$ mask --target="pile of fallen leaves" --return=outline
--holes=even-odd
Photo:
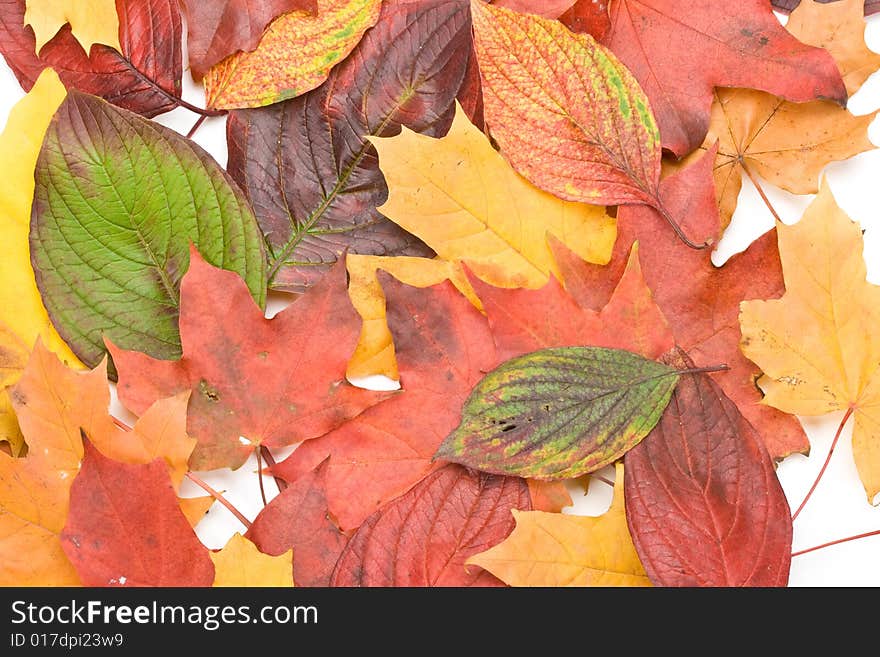
[[[874,114],[853,116],[845,103],[880,63],[864,43],[864,0],[773,2],[792,16],[783,27],[768,0],[495,0],[31,0],[0,0],[0,51],[28,94],[13,110],[0,140],[0,366],[0,583],[5,585],[174,586],[251,585],[346,586],[787,585],[792,554],[793,514],[775,473],[778,460],[810,448],[796,415],[845,412],[840,428],[853,416],[853,453],[869,502],[880,489],[880,290],[867,282],[860,228],[842,213],[820,175],[824,165],[872,148],[866,133]],[[777,226],[720,268],[710,252],[731,220],[743,177],[816,197],[798,224]],[[197,473],[240,466],[253,455],[281,490],[251,522]],[[226,116],[229,163],[225,170],[192,140],[150,119],[180,106],[205,116]],[[226,505],[244,526],[221,551],[207,550],[192,529],[215,501]],[[569,490],[593,475],[614,484],[613,504],[599,517],[568,515]],[[181,99],[186,25],[190,74],[205,87],[206,109]],[[130,427],[109,413],[112,387],[138,421]],[[382,392],[354,384],[371,374],[399,381],[400,390]],[[285,309],[268,318],[267,294],[289,293]],[[185,478],[205,488],[202,499],[178,496]],[[277,448],[297,448],[277,463]]]

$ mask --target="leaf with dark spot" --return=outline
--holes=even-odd
[[[667,404],[678,379],[677,370],[627,351],[595,347],[561,347],[540,350],[509,360],[488,374],[472,391],[462,410],[462,423],[445,439],[434,458],[456,462],[488,472],[549,480],[573,478],[613,463],[643,438],[653,428]]]

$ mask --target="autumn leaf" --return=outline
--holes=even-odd
[[[267,242],[270,288],[300,292],[315,284],[346,249],[350,253],[384,255],[430,256],[434,253],[419,240],[383,217],[375,208],[387,199],[387,191],[374,148],[365,137],[397,135],[403,125],[420,133],[439,136],[447,132],[454,113],[454,99],[459,98],[465,107],[478,108],[480,95],[479,80],[472,55],[471,22],[467,3],[450,0],[433,0],[416,3],[384,3],[376,26],[369,30],[350,56],[331,71],[329,79],[320,87],[300,97],[263,108],[231,111],[227,126],[230,174],[242,187],[252,204]]]
[[[158,360],[140,352],[124,350],[107,341],[119,374],[118,395],[125,406],[139,414],[157,400],[190,390],[187,430],[198,442],[189,463],[194,470],[239,467],[259,445],[277,447],[320,436],[389,396],[349,385],[345,379],[345,368],[358,334],[357,318],[345,292],[345,271],[341,262],[322,282],[288,308],[267,320],[239,275],[208,265],[193,248],[190,254],[190,268],[181,283],[181,336],[184,355],[178,360]]]
[[[470,556],[507,537],[513,527],[511,509],[530,509],[528,489],[524,481],[518,478],[500,477],[472,471],[456,465],[447,465],[426,478],[411,490],[368,518],[352,537],[339,559],[330,582],[330,586],[455,586],[498,586],[502,583],[480,568],[468,568],[465,564]]]
[[[20,381],[12,390],[11,396],[23,433],[29,444],[28,456],[17,459],[0,452],[0,563],[0,584],[7,586],[52,586],[78,585],[80,581],[75,570],[62,551],[60,535],[68,515],[70,486],[79,471],[83,451],[80,436],[80,426],[101,431],[109,422],[105,406],[95,399],[102,387],[109,397],[106,379],[100,372],[78,373],[68,369],[38,341]],[[68,407],[68,399],[77,402]]]
[[[473,556],[466,562],[484,568],[511,586],[650,586],[650,582],[644,571],[634,547],[626,524],[623,483],[624,477],[623,465],[618,463],[612,505],[606,513],[597,517],[586,517],[538,511],[526,512],[513,511],[516,527],[507,539],[488,550]]]
[[[880,55],[869,48],[865,41],[865,10],[868,4],[858,0],[837,0],[831,3],[810,0],[800,4],[791,14],[786,24],[786,29],[803,43],[823,48],[832,55],[842,76],[849,94],[854,94],[871,74],[880,69]]]
[[[177,107],[182,93],[182,23],[177,0],[117,0],[120,21],[119,32],[120,48],[96,44],[89,55],[84,51],[71,33],[69,27],[65,27],[35,55],[33,32],[23,25],[25,0],[0,0],[0,50],[24,89],[29,90],[43,69],[50,67],[55,69],[65,86],[102,97],[123,108],[151,117]]]
[[[629,203],[656,203],[660,156],[659,135],[648,101],[637,82],[617,58],[588,35],[571,33],[559,22],[502,9],[471,0],[476,48],[482,78],[486,118],[492,135],[513,167],[533,184],[566,200],[606,205]]]
[[[5,128],[0,137],[0,168],[5,173],[0,178],[0,230],[4,236],[0,253],[0,332],[0,357],[2,368],[0,384],[0,441],[8,441],[14,454],[18,453],[24,443],[16,420],[11,411],[6,389],[17,381],[27,361],[27,355],[39,336],[48,348],[73,366],[80,363],[52,325],[37,288],[30,262],[28,234],[34,186],[33,170],[44,134],[52,115],[65,96],[65,91],[56,74],[50,69],[40,75],[31,92],[12,108]]]
[[[826,101],[816,101],[809,103],[791,103],[762,92],[744,89],[718,89],[712,111],[712,119],[706,144],[719,142],[714,171],[716,195],[724,228],[729,225],[736,208],[744,174],[758,184],[754,175],[795,194],[809,194],[818,191],[819,175],[826,165],[874,148],[868,137],[868,129],[877,112],[857,117],[845,109]]]
[[[69,23],[72,34],[81,45],[85,53],[89,53],[93,44],[103,44],[121,51],[118,37],[119,21],[117,14],[115,0],[26,0],[26,10],[23,23],[32,27],[36,40],[36,54],[40,53],[44,45],[50,41],[64,25]]]
[[[554,513],[560,513],[562,509],[573,504],[572,499],[564,482],[556,481],[543,481],[535,479],[527,479],[532,509]]]
[[[637,553],[654,586],[787,586],[791,559],[792,515],[771,459],[758,434],[709,375],[683,373],[664,414],[650,434],[625,455],[625,488],[627,521]],[[672,351],[661,360],[680,370],[694,365],[682,350]]]
[[[475,291],[483,304],[500,358],[506,360],[547,347],[572,347],[588,345],[631,351],[654,360],[674,346],[674,340],[666,319],[657,306],[642,274],[638,244],[633,244],[623,271],[618,273],[613,292],[600,309],[594,309],[597,304],[580,302],[576,295],[568,293],[592,282],[576,280],[579,273],[605,270],[588,264],[562,244],[550,240],[556,259],[565,275],[567,290],[553,277],[539,290],[504,290],[473,280]]]
[[[792,226],[778,224],[779,248],[785,279],[785,293],[781,299],[746,301],[741,304],[742,351],[765,372],[757,383],[764,392],[764,403],[789,413],[813,415],[844,411],[856,417],[853,432],[853,456],[870,503],[880,490],[880,338],[877,331],[880,308],[880,287],[867,282],[861,229],[839,209],[826,182],[798,223]]]
[[[314,14],[317,9],[317,0],[182,0],[182,5],[187,17],[187,43],[191,73],[197,81],[202,79],[207,70],[228,56],[240,51],[248,52],[255,49],[266,27],[282,13],[297,11]]]
[[[285,553],[277,556],[272,556],[261,553],[253,543],[236,532],[221,550],[211,552],[210,557],[213,562],[215,571],[213,587],[290,587],[294,585],[291,566],[293,550],[289,550]]]
[[[78,474],[83,453],[81,429],[93,435],[101,448],[131,463],[147,463],[158,457],[163,458],[176,490],[182,478],[193,443],[185,434],[185,398],[179,397],[160,401],[146,411],[129,435],[117,428],[108,413],[110,396],[104,364],[87,373],[69,369],[38,340],[20,380],[11,390],[12,403],[29,448],[26,458],[12,459],[3,453],[0,462],[0,548],[0,559],[4,564],[4,575],[0,581],[16,585],[76,584],[78,579],[61,551],[59,536],[67,517],[70,484]]]
[[[735,87],[756,89],[796,102],[824,99],[844,105],[848,95],[829,53],[801,43],[780,24],[766,0],[746,0],[730,5],[708,2],[695,3],[689,0],[610,0],[611,29],[602,41],[632,72],[646,93],[660,128],[663,147],[680,157],[694,150],[704,141],[710,122],[710,109],[714,87]]]
[[[365,412],[326,435],[300,445],[290,456],[275,467],[273,472],[293,484],[330,456],[326,466],[326,495],[329,511],[344,531],[355,529],[376,510],[408,490],[438,466],[430,460],[443,439],[459,423],[461,406],[471,389],[487,371],[497,364],[492,337],[485,317],[448,282],[423,289],[406,286],[380,271],[380,281],[385,292],[388,323],[394,338],[403,392]]]
[[[224,109],[260,107],[298,96],[317,87],[326,79],[331,68],[345,58],[358,43],[366,30],[376,23],[381,6],[381,0],[317,0],[317,13],[313,15],[302,11],[295,11],[281,15],[268,25],[254,51],[233,54],[207,71],[204,78],[206,101],[209,108]]]
[[[181,353],[178,328],[179,282],[187,267],[191,240],[210,262],[242,274],[254,299],[262,305],[265,299],[265,259],[259,229],[245,198],[208,153],[176,132],[89,95],[71,90],[51,121],[37,162],[35,191],[30,236],[31,259],[43,302],[61,335],[86,365],[96,365],[105,354],[104,336],[122,347],[143,350],[158,358],[175,358]]]
[[[658,421],[680,376],[677,370],[627,351],[597,347],[558,347],[539,350],[507,361],[487,374],[471,392],[462,409],[462,421],[438,448],[435,458],[459,463],[486,472],[549,480],[571,479],[599,469],[614,462],[645,437]]]
[[[24,448],[24,440],[14,413],[6,390],[18,380],[27,363],[29,350],[22,340],[8,327],[0,322],[0,449],[5,450],[13,456],[19,456]]]
[[[877,113],[855,116],[846,109],[828,101],[793,103],[763,92],[746,89],[717,89],[712,107],[710,128],[702,148],[706,150],[719,143],[714,172],[717,201],[721,212],[722,227],[727,227],[735,211],[744,174],[760,187],[755,175],[794,194],[817,193],[820,172],[829,163],[845,159],[875,147],[868,138],[868,129]],[[880,56],[867,49],[864,40],[865,27],[860,0],[847,0],[825,5],[811,1],[798,6],[786,26],[789,32],[805,43],[826,48],[834,57],[850,93],[854,93],[869,74],[880,67]],[[695,152],[684,164],[701,155]]]
[[[356,528],[368,515],[415,484],[436,466],[431,459],[439,446],[461,421],[460,409],[472,388],[497,364],[494,343],[507,358],[548,346],[598,345],[636,350],[653,359],[674,344],[664,321],[652,301],[635,261],[620,280],[619,292],[601,313],[577,305],[552,277],[542,290],[514,290],[494,288],[473,279],[486,303],[487,319],[448,282],[421,290],[403,285],[380,272],[387,301],[386,311],[400,368],[402,394],[368,411],[328,435],[302,445],[274,469],[275,473],[292,482],[309,471],[328,456],[327,495],[330,510],[344,529]],[[529,345],[521,352],[514,351],[522,345]],[[512,311],[508,315],[497,308]]]
[[[561,200],[533,186],[511,169],[491,145],[487,137],[470,123],[459,105],[448,134],[438,139],[416,133],[404,127],[398,137],[370,139],[379,154],[379,163],[389,188],[389,199],[377,209],[407,231],[419,237],[443,259],[450,261],[464,260],[476,275],[491,284],[503,287],[538,287],[546,283],[554,268],[553,256],[547,243],[547,234],[557,237],[585,260],[599,264],[607,262],[616,235],[614,219],[606,214],[604,208]]]
[[[639,255],[645,281],[675,337],[675,341],[700,367],[725,363],[731,368],[717,382],[761,436],[772,456],[777,459],[809,449],[809,443],[797,419],[760,403],[762,395],[754,383],[761,371],[740,352],[739,302],[749,298],[779,298],[784,289],[774,230],[754,241],[745,252],[732,257],[720,268],[713,265],[710,252],[684,249],[676,238],[660,224],[655,210],[642,206],[623,206],[618,211],[618,236],[611,262],[606,267],[599,267],[571,258],[560,260],[560,266],[568,291],[581,307],[599,309],[606,303],[630,257],[630,246],[637,241],[644,246]],[[661,182],[661,194],[672,213],[685,219],[683,227],[689,234],[702,238],[716,236],[720,229],[712,182],[713,150],[693,164]],[[478,289],[478,293],[488,308],[486,296]]]
[[[517,12],[530,13],[547,18],[557,18],[571,8],[575,4],[575,0],[488,0],[488,3],[498,7],[503,7]]]
[[[292,567],[288,566],[296,586],[305,587],[328,586],[334,568],[340,555],[350,538],[336,526],[329,513],[325,487],[328,462],[324,461],[313,470],[298,478],[275,498],[257,515],[246,535],[262,552],[271,555],[284,555],[293,550],[294,557]]]
[[[611,26],[609,11],[609,0],[577,0],[571,8],[559,17],[560,21],[574,32],[588,33],[601,43]]]
[[[357,347],[348,364],[347,374],[349,378],[376,375],[383,375],[397,381],[399,377],[392,336],[387,324],[385,310],[385,296],[378,278],[378,271],[387,272],[403,283],[416,287],[430,287],[448,279],[466,296],[478,310],[482,307],[463,268],[457,263],[439,259],[416,258],[403,256],[395,257],[349,254],[346,259],[346,265],[349,276],[349,294],[352,304],[362,319],[361,331]]]
[[[173,487],[177,491],[188,470],[188,460],[196,444],[196,440],[188,436],[186,430],[187,408],[190,392],[185,391],[174,396],[157,400],[138,419],[131,431],[119,431],[114,428],[110,431],[93,433],[91,443],[108,458],[130,464],[148,464],[160,457],[166,462]],[[106,400],[105,407],[109,404],[109,392],[101,389],[98,405]],[[199,506],[203,503],[192,503]]]
[[[60,539],[63,549],[85,586],[210,586],[214,579],[214,567],[207,549],[199,541],[180,509],[164,462],[159,458],[146,465],[131,465],[107,459],[90,442],[85,442],[85,451],[81,470],[70,489],[70,511]]]

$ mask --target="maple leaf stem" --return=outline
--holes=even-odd
[[[262,457],[270,471],[276,466],[276,462],[268,447],[262,445],[260,446]],[[282,492],[288,488],[288,483],[283,479],[273,474],[273,478],[279,491]]]
[[[830,461],[843,429],[852,414],[854,409],[851,407],[846,412],[839,425],[825,460],[816,478],[808,492],[798,508],[792,515],[792,523],[796,519],[803,509],[812,495],[823,475]]]
[[[266,496],[263,479],[262,451],[258,445],[255,450],[257,465],[257,471],[260,493],[264,507],[268,505],[268,501]]]
[[[192,139],[195,134],[204,122],[209,116],[203,114],[199,116],[199,117],[187,134],[186,137],[188,139]]]
[[[677,236],[684,244],[693,249],[698,250],[702,250],[712,246],[714,240],[710,239],[700,244],[694,242],[685,235],[681,227],[672,216],[660,200],[659,196],[654,198],[655,202],[653,206],[669,224]]]
[[[601,475],[595,474],[590,474],[589,476],[598,480],[604,483],[613,488],[615,482],[608,478]]]
[[[236,508],[229,501],[225,499],[221,493],[215,490],[194,473],[190,471],[186,473],[186,477],[204,490],[229,510],[246,528],[250,529],[251,522]]]
[[[872,531],[863,533],[831,541],[805,549],[794,552],[790,555],[794,557],[838,544],[855,540],[876,535],[880,535],[880,530],[874,530]]]
[[[755,187],[764,203],[776,221],[781,222],[780,217],[774,208],[759,182],[746,165],[744,159],[739,161],[740,168],[744,171]]]

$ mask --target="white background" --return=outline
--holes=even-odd
[[[841,538],[880,529],[880,508],[868,504],[852,458],[850,419],[821,483],[794,525],[794,551]],[[880,149],[826,167],[826,174],[840,207],[865,230],[865,254],[870,282],[880,284],[880,210]],[[791,586],[880,586],[880,535],[822,549],[793,559],[790,580]],[[799,505],[823,463],[842,414],[801,419],[812,445],[810,456],[794,455],[780,463],[777,473],[793,510]],[[773,218],[746,177],[734,220],[712,257],[718,266],[734,253],[744,250],[751,241],[773,227]],[[199,474],[252,520],[262,507],[256,476],[256,464],[253,458],[237,471],[222,470]],[[239,522],[219,504],[215,504],[196,530],[207,547],[221,548],[234,532],[245,532]],[[611,498],[611,487],[594,479],[586,496],[582,489],[570,488],[575,504],[565,512],[596,516],[606,510]],[[210,118],[200,128],[194,139],[225,166],[226,161],[225,118]],[[812,197],[787,194],[766,183],[764,189],[785,223],[795,223]],[[10,109],[24,94],[5,62],[0,59],[0,125],[4,125]],[[849,109],[858,116],[880,108],[880,75],[876,74],[849,100]],[[185,135],[198,117],[182,108],[156,118]],[[880,51],[880,15],[867,19],[866,39],[873,50]],[[203,89],[193,85],[186,71],[184,75],[184,98],[203,107]],[[267,314],[271,316],[290,301],[285,295],[271,294]],[[185,480],[182,494],[187,496],[205,493]],[[880,145],[880,126],[875,119],[870,134],[873,144]],[[133,421],[114,399],[111,409],[118,417]],[[267,496],[278,494],[272,478],[264,478]],[[273,451],[279,460],[293,449]]]

